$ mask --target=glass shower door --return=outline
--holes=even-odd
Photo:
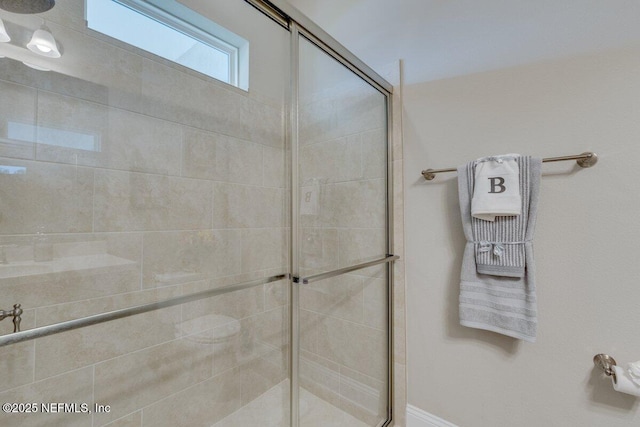
[[[299,358],[298,416],[300,426],[381,426],[388,417],[389,342],[387,262],[374,263],[386,259],[388,250],[387,216],[387,100],[383,94],[306,38],[299,37],[298,129],[297,162],[298,199],[296,256],[298,277]]]
[[[208,427],[255,426],[380,426],[388,420],[390,371],[387,137],[387,96],[297,32],[297,24],[274,11],[265,18],[261,1],[129,0],[127,6],[163,7],[152,16],[192,18],[201,30],[222,27],[251,45],[239,44],[239,58],[249,59],[249,77],[237,76],[238,88],[218,80],[190,65],[203,63],[200,45],[186,44],[178,62],[86,25],[88,5],[123,3],[109,0],[60,2],[43,17],[63,52],[60,58],[38,56],[23,44],[41,24],[41,17],[0,12],[12,42],[0,43],[0,219],[0,309],[8,310],[21,303],[21,332],[14,333],[10,319],[0,323],[0,402],[40,403],[38,414],[0,412],[0,425],[120,426],[153,427],[184,425]],[[297,81],[294,105],[287,105],[290,79]],[[145,27],[134,25],[135,34],[154,34]],[[68,406],[53,414],[49,408],[57,403]],[[287,115],[296,132],[288,136]],[[290,272],[300,283],[290,284]]]
[[[223,28],[250,43],[248,90],[219,81],[188,65],[207,63],[200,44],[158,43],[186,62],[178,63],[86,27],[87,7],[99,3],[121,8],[121,1],[58,1],[53,9],[41,15],[23,15],[0,10],[0,17],[13,40],[0,44],[0,309],[7,310],[21,303],[21,332],[14,333],[10,317],[0,323],[0,401],[17,404],[0,413],[0,426],[102,427],[245,426],[285,427],[289,425],[289,283],[287,279],[289,220],[285,207],[288,192],[285,168],[285,99],[289,81],[289,32],[242,0],[126,1],[128,14],[131,6],[191,8],[178,17],[177,10],[156,10],[153,16],[193,18],[179,27],[192,23],[201,31]],[[57,59],[36,54],[25,46],[44,18],[63,55]],[[156,34],[149,27],[135,24],[139,38]],[[119,315],[97,323],[84,322],[111,313]],[[30,335],[42,330],[56,334]]]

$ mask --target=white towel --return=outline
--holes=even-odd
[[[519,155],[514,154],[487,157],[476,160],[475,175],[475,183],[471,207],[471,213],[473,217],[487,221],[495,221],[495,216],[516,216],[521,214],[521,198],[519,184],[519,168],[516,159]]]

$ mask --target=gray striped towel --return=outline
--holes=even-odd
[[[497,217],[495,222],[483,221],[471,217],[471,201],[474,185],[474,162],[458,167],[458,185],[460,205],[463,227],[467,241],[462,263],[460,293],[460,321],[463,326],[489,330],[531,342],[535,341],[537,326],[537,315],[532,238],[534,232],[540,183],[541,159],[521,155],[518,159],[520,170],[520,187],[522,199],[522,212],[520,216]]]
[[[475,248],[476,268],[479,273],[501,276],[514,277],[523,277],[525,272],[525,245],[527,229],[533,230],[535,215],[529,222],[530,216],[529,210],[531,186],[529,180],[529,171],[531,160],[529,156],[515,156],[514,160],[518,163],[519,170],[519,183],[521,198],[521,206],[520,215],[510,216],[496,216],[493,222],[471,217]],[[471,197],[473,197],[476,161],[466,165],[468,186],[471,190]]]

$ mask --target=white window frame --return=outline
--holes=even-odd
[[[203,16],[174,1],[162,0],[110,0],[114,2],[128,8],[148,18],[156,21],[172,29],[226,54],[229,58],[228,65],[229,81],[220,80],[201,71],[193,69],[197,72],[247,91],[249,84],[248,74],[249,42],[241,37]],[[85,0],[86,10],[90,7],[89,3],[95,0]],[[187,68],[192,69],[187,65],[172,61]]]

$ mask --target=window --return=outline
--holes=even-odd
[[[174,0],[86,0],[86,18],[89,28],[216,79],[248,91],[248,41],[242,38]]]

